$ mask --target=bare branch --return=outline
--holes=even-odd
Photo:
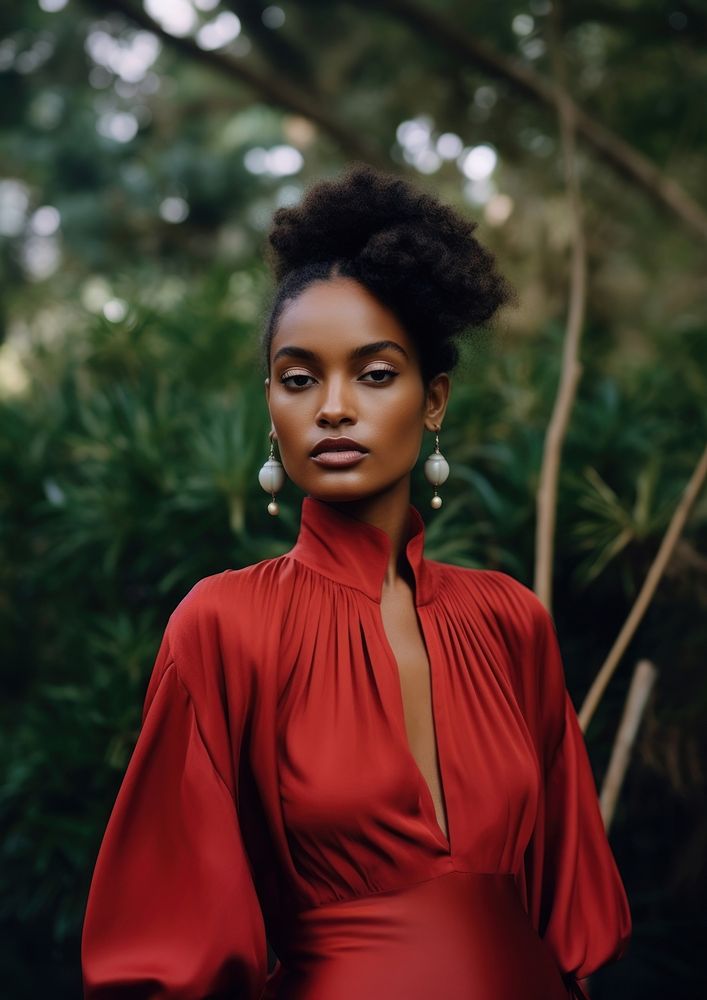
[[[548,24],[550,48],[557,95],[567,201],[572,227],[570,284],[568,314],[564,340],[561,372],[557,394],[545,438],[537,494],[537,510],[534,589],[549,611],[552,599],[552,574],[558,486],[562,449],[566,436],[582,370],[579,356],[586,309],[587,257],[576,154],[574,105],[568,93],[559,22],[559,0],[555,0]]]
[[[311,55],[295,45],[281,30],[273,30],[265,25],[262,20],[263,4],[260,0],[225,0],[225,6],[235,13],[244,26],[249,38],[254,39],[258,47],[266,56],[271,65],[280,67],[289,79],[295,79],[301,86],[312,87],[315,82]]]
[[[658,673],[656,667],[648,660],[642,659],[636,665],[613,747],[608,767],[602,785],[600,796],[600,806],[605,828],[608,834],[629,762],[640,724]]]
[[[398,15],[427,39],[434,39],[466,62],[471,62],[488,74],[509,83],[525,96],[539,103],[558,110],[562,99],[554,84],[520,61],[497,51],[430,6],[424,8],[412,0],[376,0],[376,7]],[[707,240],[707,212],[675,181],[663,174],[659,168],[633,146],[573,103],[572,110],[578,133],[616,170],[633,183],[637,183],[657,204],[679,218],[695,234]]]
[[[651,601],[686,522],[689,514],[707,478],[707,450],[706,446],[685,489],[637,598],[605,661],[588,692],[578,715],[580,724],[585,731],[600,700],[626,648],[631,640]]]
[[[115,11],[159,37],[174,49],[187,55],[192,59],[230,79],[250,87],[269,103],[306,117],[332,138],[350,158],[363,160],[376,166],[383,167],[389,164],[388,157],[377,148],[369,145],[355,128],[348,128],[340,116],[335,114],[314,94],[302,91],[289,80],[283,79],[273,72],[261,72],[244,59],[237,59],[216,50],[202,50],[192,38],[172,36],[139,5],[131,0],[110,0],[108,12]],[[89,7],[102,16],[106,14],[106,4],[100,0],[83,0]]]

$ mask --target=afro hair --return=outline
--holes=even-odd
[[[473,236],[478,224],[402,178],[379,171],[366,163],[355,162],[338,178],[321,180],[310,187],[298,205],[277,208],[274,212],[265,255],[278,284],[262,344],[267,368],[271,343],[283,306],[315,281],[343,275],[355,278],[392,311],[418,346],[425,383],[442,371],[450,371],[459,363],[458,339],[488,325],[501,306],[516,301],[514,288],[496,269],[495,256]]]

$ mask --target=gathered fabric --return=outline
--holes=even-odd
[[[398,665],[382,624],[381,601],[392,541],[384,531],[310,496],[304,498],[297,542],[283,555],[200,579],[178,605],[165,629],[145,694],[141,729],[100,846],[85,912],[81,950],[84,1000],[200,1000],[220,997],[244,1000],[347,1000],[366,995],[374,1000],[540,1000],[587,999],[577,980],[622,957],[632,934],[629,903],[602,821],[591,766],[565,678],[554,621],[533,591],[505,572],[456,566],[426,558],[424,521],[411,504],[405,553],[414,577],[415,609],[429,660],[431,705],[448,832],[440,827],[429,787],[408,745]],[[278,960],[268,971],[268,941]]]

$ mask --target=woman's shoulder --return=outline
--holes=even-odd
[[[474,607],[492,613],[496,619],[524,634],[534,630],[548,615],[547,609],[533,590],[508,572],[495,569],[476,567],[466,567],[448,563],[436,562],[438,570],[446,583],[464,595]]]
[[[199,641],[204,642],[211,633],[221,633],[225,630],[232,632],[241,625],[247,625],[252,629],[272,613],[272,602],[277,599],[278,581],[281,575],[280,563],[283,557],[275,557],[237,568],[227,568],[197,579],[184,594],[171,612],[167,626],[171,644],[175,648]]]
[[[283,556],[278,556],[238,568],[229,568],[198,578],[175,606],[168,620],[165,634],[170,656],[177,668],[178,675],[196,700],[211,701],[209,693],[223,676],[243,690],[262,659],[263,644],[271,633],[284,594],[278,585],[286,568],[282,564]]]
[[[508,572],[502,570],[480,567],[472,567],[434,560],[428,560],[434,564],[443,578],[454,581],[471,590],[480,593],[486,593],[490,595],[510,594],[521,600],[529,600],[531,604],[538,599],[530,588]]]
[[[170,619],[175,625],[188,626],[197,622],[207,623],[211,621],[215,622],[227,615],[229,619],[245,617],[249,619],[253,613],[266,614],[268,607],[277,596],[287,566],[284,555],[264,559],[242,567],[228,568],[199,578],[184,595],[174,609]]]

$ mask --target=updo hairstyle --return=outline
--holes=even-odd
[[[277,283],[261,343],[265,371],[269,373],[270,348],[283,308],[313,283],[340,275],[354,278],[395,314],[418,348],[424,385],[441,372],[451,372],[460,362],[459,340],[488,326],[501,306],[516,301],[515,290],[496,269],[495,255],[481,245],[473,235],[478,224],[402,178],[378,170],[358,160],[337,178],[315,182],[295,206],[280,207],[274,212],[265,255]]]

